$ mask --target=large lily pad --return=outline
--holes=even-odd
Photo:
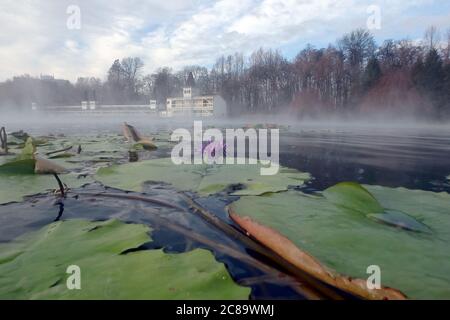
[[[427,226],[415,219],[399,211],[391,210],[387,210],[380,214],[369,214],[368,217],[376,221],[395,227],[411,231],[425,233],[433,233]]]
[[[129,148],[124,144],[123,138],[117,135],[102,135],[100,136],[48,137],[46,145],[36,147],[35,141],[32,137],[28,137],[26,143],[18,156],[14,156],[2,157],[2,163],[0,163],[0,204],[13,201],[20,201],[25,196],[48,191],[58,187],[53,176],[39,176],[34,173],[66,172],[65,168],[73,172],[61,175],[62,181],[72,188],[78,187],[93,180],[89,178],[79,178],[80,174],[74,172],[81,172],[83,177],[90,172],[94,173],[99,166],[105,166],[115,160],[123,158]],[[51,153],[56,151],[72,146],[75,153],[79,144],[82,145],[82,152],[69,158],[62,157],[62,158],[57,157],[62,153]],[[33,154],[37,151],[41,155],[45,155],[50,152],[49,156],[58,158],[50,161],[38,155]]]
[[[4,164],[12,161],[17,156],[13,153],[9,152],[8,155],[4,155],[0,156],[0,166]]]
[[[0,204],[22,200],[24,196],[47,192],[58,188],[57,180],[51,175],[24,174],[22,172],[19,174],[4,174],[0,173]],[[59,176],[63,183],[67,184],[70,188],[76,188],[93,181],[90,177],[81,178],[76,174],[70,173],[68,174],[64,174]],[[30,170],[35,170],[32,166]]]
[[[152,250],[123,253],[129,249],[135,248],[150,240],[148,234],[149,230],[145,225],[127,224],[114,220],[103,222],[90,222],[82,220],[71,220],[51,224],[39,231],[20,238],[13,242],[0,245],[0,298],[5,299],[247,299],[251,289],[239,286],[233,282],[223,264],[217,262],[209,251],[198,249],[187,253],[177,254],[167,254],[160,250]],[[66,284],[67,277],[66,270],[69,265],[78,265],[81,270],[81,290],[68,290]]]
[[[399,289],[409,297],[427,299],[431,298],[444,299],[450,298],[450,213],[450,195],[446,193],[437,193],[422,191],[414,191],[401,188],[395,189],[377,186],[365,186],[383,208],[387,208],[396,212],[401,212],[431,229],[432,233],[419,233],[406,231],[368,219],[365,214],[355,214],[355,207],[350,203],[346,205],[337,205],[321,196],[313,196],[293,191],[259,197],[245,197],[232,204],[231,210],[239,217],[248,217],[258,223],[278,232],[299,248],[310,254],[327,267],[341,274],[363,279],[368,279],[367,266],[378,265],[381,269],[382,285]],[[286,258],[298,263],[295,251],[286,254]],[[269,245],[276,245],[266,238]]]
[[[8,174],[18,174],[33,175],[35,172],[35,165],[36,161],[33,159],[28,159],[20,160],[14,159],[1,165],[0,166],[0,178],[3,178],[3,175]]]
[[[36,153],[36,141],[32,137],[28,137],[28,138],[20,154],[14,158],[10,161],[0,165],[0,174],[3,173],[27,174],[38,173],[38,174],[57,173],[62,173],[66,171],[66,169],[60,165],[44,158],[40,156]]]
[[[20,161],[21,160],[27,160],[32,159],[34,158],[34,154],[36,150],[36,146],[34,142],[32,137],[29,137],[26,141],[25,145],[21,152],[21,154],[17,156],[16,160]]]
[[[176,188],[183,191],[195,191],[202,195],[209,195],[229,189],[230,195],[260,195],[269,192],[286,191],[289,185],[301,185],[309,178],[309,174],[286,168],[281,167],[277,175],[269,176],[260,176],[261,164],[231,165],[193,165],[187,164],[177,165],[173,164],[170,158],[164,158],[102,168],[97,172],[96,179],[106,185],[132,191],[141,191],[143,182],[149,181],[170,183]]]
[[[383,212],[383,209],[379,203],[374,197],[374,196],[358,183],[350,182],[342,182],[325,190],[323,194],[329,201],[339,206],[341,206],[347,209],[366,214],[374,214]]]
[[[113,160],[122,158],[126,155],[128,148],[123,139],[123,138],[117,135],[78,135],[66,137],[61,137],[53,139],[46,145],[42,146],[37,149],[41,154],[52,153],[50,158],[57,159],[56,162],[70,168],[82,168],[84,163],[91,162],[95,162],[100,156],[104,159],[110,159],[104,163],[113,162]],[[73,147],[70,151],[65,150],[67,147]],[[64,150],[60,153],[54,152],[58,150]],[[78,154],[78,146],[81,148]]]

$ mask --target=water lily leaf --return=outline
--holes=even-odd
[[[24,140],[18,138],[13,136],[14,135],[8,134],[7,139],[8,146],[15,146],[24,144],[24,143],[26,139]]]
[[[0,165],[0,174],[2,174],[2,175],[0,179],[3,179],[3,174],[29,174],[34,174],[35,162],[37,162],[33,159],[26,159],[24,160],[13,160],[4,164]]]
[[[170,158],[164,158],[113,166],[99,169],[96,175],[96,179],[106,185],[132,191],[141,191],[143,182],[149,181],[170,183],[176,188],[183,191],[195,191],[202,195],[208,195],[224,191],[232,195],[260,195],[269,192],[285,191],[291,185],[296,186],[301,185],[309,178],[309,174],[281,167],[278,174],[271,176],[261,176],[260,172],[261,164],[252,165],[248,164],[244,165],[193,165],[187,164],[177,165],[173,164]]]
[[[314,196],[292,191],[267,195],[263,197],[242,197],[231,205],[231,210],[242,219],[246,217],[278,233],[289,240],[299,250],[313,257],[329,270],[334,270],[339,274],[362,279],[368,279],[367,268],[372,265],[380,266],[382,276],[382,285],[399,289],[409,297],[420,299],[450,299],[450,249],[450,218],[449,211],[450,195],[446,193],[438,193],[400,188],[396,189],[378,186],[364,186],[378,201],[381,206],[405,214],[427,226],[434,232],[430,234],[426,233],[406,232],[374,221],[361,214],[354,214],[355,211],[344,206],[337,206],[326,198],[321,196]],[[277,245],[277,239],[267,234],[258,240],[280,253],[284,253],[284,258],[301,268],[305,268],[296,250],[289,250],[289,245],[283,250]]]
[[[151,140],[147,139],[141,139],[143,140],[139,140],[135,145],[139,145],[143,147],[143,149],[148,150],[153,150],[157,149],[157,147]]]
[[[93,163],[100,163],[103,167],[118,160],[126,158],[126,155],[128,151],[128,146],[124,143],[123,138],[117,135],[107,134],[103,135],[70,136],[51,140],[47,145],[38,147],[37,149],[40,154],[44,154],[53,153],[58,150],[62,150],[75,146],[73,149],[77,151],[75,152],[58,153],[51,157],[50,158],[63,167],[73,169],[81,169],[92,168],[95,172],[99,164],[94,168]],[[82,148],[78,154],[78,145]]]
[[[21,131],[18,131],[10,133],[11,136],[17,139],[22,141],[26,141],[30,136],[25,132],[23,130],[19,130]]]
[[[9,152],[8,154],[5,154],[0,157],[0,166],[6,163],[10,162],[14,159],[16,155],[13,153]]]
[[[376,198],[362,186],[360,184],[352,182],[343,182],[335,185],[325,190],[323,194],[327,200],[339,206],[362,213],[367,214],[379,213],[383,212],[383,207],[379,203]]]
[[[114,220],[103,222],[90,222],[82,220],[70,220],[51,224],[39,231],[20,238],[13,242],[0,245],[0,299],[247,299],[251,289],[239,286],[233,282],[223,264],[217,262],[209,251],[198,249],[183,254],[167,254],[160,250],[135,251],[124,254],[127,250],[135,248],[150,240],[148,235],[149,229],[145,225],[127,224]],[[81,290],[68,290],[66,285],[67,275],[66,270],[69,265],[79,266],[81,271]]]
[[[380,214],[369,214],[368,217],[382,223],[402,229],[416,232],[429,233],[433,232],[427,226],[421,223],[412,217],[401,212],[392,210],[387,210]]]
[[[62,173],[66,171],[65,168],[49,160],[43,158],[35,154],[36,148],[31,137],[27,141],[25,146],[20,155],[16,157],[12,160],[0,166],[0,174],[29,174],[36,173],[40,174],[53,173]]]
[[[242,196],[253,195],[261,195],[270,192],[275,192],[286,191],[289,186],[297,186],[301,185],[310,178],[309,173],[303,173],[293,169],[281,167],[276,175],[268,176],[261,176],[260,172],[261,164],[253,165],[227,165],[219,166],[218,170],[204,176],[203,177],[198,188],[199,194],[210,194],[219,192],[225,190],[231,186],[230,195]]]
[[[21,160],[25,160],[34,159],[34,154],[36,151],[36,147],[34,143],[33,138],[29,137],[27,139],[24,147],[22,150],[21,154],[16,157],[16,160],[20,161]]]
[[[74,156],[75,156],[75,154],[67,152],[61,152],[63,153],[56,154],[49,157],[49,159],[57,159],[66,158],[70,158]]]
[[[52,175],[44,175],[34,174],[34,163],[29,163],[27,168],[29,174],[24,174],[25,169],[21,169],[17,174],[12,171],[7,173],[1,171],[8,165],[0,166],[0,204],[17,201],[22,201],[23,197],[50,191],[59,188],[55,179]],[[75,188],[94,181],[90,178],[79,178],[77,174],[70,173],[68,174],[63,174],[59,176],[63,183],[67,184],[70,188]],[[32,161],[30,160],[24,160],[24,166],[27,166],[26,161]],[[17,165],[16,161],[13,165]]]

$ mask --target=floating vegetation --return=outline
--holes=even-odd
[[[51,192],[58,186],[53,175],[39,175],[31,173],[29,174],[23,174],[23,170],[21,174],[9,173],[0,173],[0,204],[17,201],[22,201],[23,197],[39,193]],[[76,188],[93,181],[90,177],[81,177],[75,173],[60,174],[60,177],[64,184],[72,188]],[[32,167],[28,166],[29,169],[33,170]]]
[[[358,183],[350,182],[343,182],[329,188],[324,191],[323,194],[326,199],[332,203],[336,205],[352,211],[358,212],[363,214],[367,214],[382,213],[383,209],[382,207],[374,196]]]
[[[199,249],[179,254],[167,254],[160,250],[149,250],[135,251],[134,249],[152,240],[147,233],[152,230],[146,226],[135,224],[125,224],[116,220],[101,222],[91,222],[83,220],[72,220],[54,223],[34,233],[25,235],[10,243],[0,244],[0,299],[248,299],[251,289],[235,284],[222,264],[217,262],[209,251]],[[68,277],[66,270],[71,264],[80,267],[84,281],[81,282],[82,290],[67,290],[66,282]]]
[[[29,137],[26,142],[24,147],[19,155],[15,157],[12,161],[6,163],[0,166],[0,174],[3,173],[29,174],[34,173],[40,174],[57,173],[62,173],[67,170],[63,167],[46,159],[39,156],[36,152],[36,146],[34,142],[33,138]]]
[[[74,188],[93,181],[90,177],[98,168],[120,162],[126,162],[128,158],[128,153],[130,146],[126,144],[123,137],[116,134],[92,135],[76,135],[68,137],[63,135],[43,137],[37,139],[30,136],[22,130],[8,135],[17,142],[16,146],[21,147],[20,153],[1,157],[0,168],[0,204],[15,201],[20,201],[24,196],[52,190],[56,183],[52,176],[39,176],[35,174],[62,173],[61,178],[64,183]],[[161,138],[157,144],[165,145],[165,139]],[[45,159],[42,155],[46,155],[49,159]]]
[[[179,190],[196,192],[203,196],[227,191],[231,195],[261,195],[270,192],[286,191],[289,186],[297,186],[301,185],[310,178],[309,174],[300,172],[296,170],[281,167],[277,175],[269,176],[260,176],[261,164],[227,165],[209,165],[205,164],[197,165],[190,165],[186,164],[178,165],[173,164],[170,158],[163,158],[107,167],[99,169],[95,177],[99,181],[108,186],[133,191],[141,191],[143,182],[149,181],[169,183]],[[229,188],[238,184],[239,188]]]
[[[412,217],[399,211],[391,210],[386,210],[380,214],[369,214],[368,217],[376,221],[387,224],[387,225],[401,229],[405,229],[405,230],[423,233],[433,233],[425,224],[421,223]]]
[[[372,186],[361,187],[356,184],[344,183],[330,188],[321,195],[315,196],[292,191],[267,195],[263,197],[244,197],[230,206],[230,212],[233,219],[254,237],[300,268],[320,277],[325,277],[332,285],[336,278],[334,271],[355,278],[367,279],[367,266],[378,265],[382,271],[382,283],[386,286],[399,289],[411,298],[448,298],[450,294],[450,252],[448,248],[450,244],[450,222],[448,218],[450,198],[450,194]],[[348,283],[344,282],[342,287],[348,289]],[[310,254],[314,259],[306,259]],[[328,277],[329,271],[334,276]],[[318,268],[323,265],[325,269]]]

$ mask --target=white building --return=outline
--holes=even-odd
[[[187,87],[183,89],[183,97],[175,98],[167,98],[166,111],[161,111],[161,116],[165,117],[169,117],[181,115],[189,116],[202,117],[214,116],[219,117],[227,116],[227,108],[225,100],[221,96],[215,95],[197,96],[194,87]]]

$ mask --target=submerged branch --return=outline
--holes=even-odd
[[[186,209],[170,203],[157,199],[146,197],[139,196],[135,195],[128,195],[113,193],[104,193],[100,192],[96,193],[90,192],[77,192],[76,194],[78,195],[97,196],[113,198],[117,198],[124,199],[141,201],[159,205],[162,206],[174,209],[181,211],[186,211]]]
[[[276,253],[258,243],[241,232],[232,226],[224,222],[219,218],[202,207],[183,193],[183,197],[193,211],[203,219],[227,235],[243,243],[246,247],[267,258],[275,265],[286,271],[288,276],[291,276],[296,279],[298,290],[309,299],[330,299],[341,300],[348,296],[343,292],[337,288],[330,287],[319,280],[298,269]],[[180,233],[192,239],[212,247],[240,260],[248,263],[263,270],[280,273],[280,271],[265,264],[228,246],[214,242],[182,226],[157,216],[153,218],[162,225]],[[76,195],[82,195],[98,197],[106,197],[141,201],[158,205],[184,212],[189,212],[189,210],[173,204],[157,199],[133,195],[129,195],[110,193],[77,192]]]
[[[316,300],[324,298],[320,295],[312,289],[299,283],[297,279],[263,263],[250,256],[239,251],[227,245],[221,244],[211,240],[179,224],[173,222],[161,217],[155,217],[157,223],[190,239],[214,249],[215,250],[256,268],[266,273],[267,275],[267,280],[279,279],[279,282],[284,280],[292,289],[309,299],[314,299]],[[243,280],[242,285],[251,285],[251,283],[247,283]]]
[[[296,278],[302,283],[304,283],[315,289],[320,295],[330,299],[341,300],[345,298],[343,292],[341,293],[339,289],[330,287],[319,280],[299,269],[272,250],[260,244],[236,229],[232,226],[224,222],[218,217],[197,204],[194,200],[185,194],[184,195],[185,199],[193,209],[193,211],[205,220],[226,234],[242,242],[245,246],[267,258],[275,264],[281,267]]]
[[[186,236],[186,237],[208,246],[255,267],[267,273],[274,275],[276,274],[282,277],[284,276],[289,278],[291,276],[280,271],[268,265],[263,263],[248,255],[244,254],[229,246],[215,242],[185,227],[173,222],[157,216],[153,216],[154,220],[161,225]],[[140,201],[155,204],[174,209],[183,212],[189,212],[186,209],[166,202],[158,199],[151,198],[134,195],[127,195],[111,193],[105,193],[81,192],[77,192],[76,195],[81,195],[99,197],[117,198]],[[329,298],[331,295],[325,295],[320,291],[318,292],[315,286],[307,286],[296,277],[292,277],[292,281],[296,284],[292,286],[295,290],[309,299],[318,299]],[[242,239],[250,239],[241,234]],[[241,238],[235,236],[235,240]],[[230,225],[229,227],[235,230]]]

